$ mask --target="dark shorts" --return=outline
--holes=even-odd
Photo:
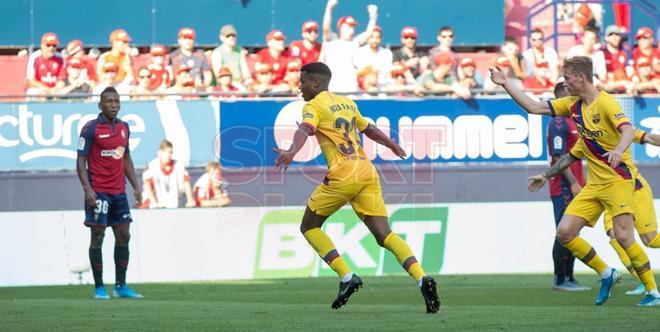
[[[574,198],[571,192],[563,190],[561,195],[551,196],[551,199],[553,204],[553,208],[555,220],[555,225],[557,226],[561,220],[567,207]]]
[[[107,227],[122,224],[127,224],[133,221],[132,220],[129,204],[125,193],[115,195],[97,192],[96,195],[97,199],[95,208],[85,207],[85,219],[84,224],[87,226],[94,226]]]

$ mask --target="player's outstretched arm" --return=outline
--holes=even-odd
[[[546,102],[535,101],[525,94],[523,90],[512,84],[506,77],[504,72],[498,67],[491,67],[489,69],[492,82],[503,87],[516,103],[528,113],[532,114],[551,115],[551,110],[549,106]]]
[[[529,177],[528,178],[531,182],[528,187],[529,191],[535,192],[542,188],[549,179],[555,176],[560,173],[564,170],[568,168],[576,159],[568,153],[561,156],[557,162],[550,168],[543,173]]]
[[[125,175],[128,179],[133,189],[135,201],[136,202],[135,206],[138,207],[142,204],[142,196],[141,190],[138,183],[133,162],[130,154],[126,153],[124,156],[124,171]]]
[[[656,134],[647,133],[644,135],[643,142],[643,143],[647,143],[656,146],[660,146],[660,135]]]
[[[293,160],[298,151],[303,147],[308,137],[314,134],[313,130],[310,125],[306,123],[302,123],[295,132],[292,144],[288,150],[286,150],[279,148],[273,148],[274,152],[278,153],[275,163],[276,164],[275,168],[284,171],[288,168],[288,166]]]
[[[396,143],[387,136],[380,130],[376,126],[369,124],[363,132],[367,137],[376,142],[387,147],[391,150],[398,156],[402,159],[406,158],[407,154],[403,148],[402,148]]]
[[[87,157],[78,155],[76,162],[76,168],[78,176],[84,191],[84,198],[86,206],[91,207],[95,206],[96,202],[96,194],[93,190],[89,181],[87,170]]]

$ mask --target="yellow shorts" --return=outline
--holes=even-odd
[[[635,228],[638,234],[644,234],[658,231],[657,230],[657,223],[655,210],[653,193],[651,188],[644,178],[639,177],[639,180],[642,185],[641,189],[635,191],[634,195],[635,205],[634,215],[635,223]],[[610,231],[613,227],[613,220],[611,215],[606,209],[604,216],[604,225],[606,233]]]
[[[633,213],[635,204],[633,196],[634,192],[634,180],[618,180],[607,184],[599,184],[593,185],[588,183],[572,201],[567,208],[564,214],[580,217],[586,220],[589,227],[593,227],[604,210],[608,210],[614,217],[626,213]]]
[[[365,216],[388,216],[383,199],[380,183],[377,171],[371,162],[367,160],[358,160],[344,162],[333,166],[329,171],[323,183],[319,185],[311,195],[307,203],[310,210],[319,215],[324,216],[329,216],[346,204],[350,202],[354,210],[360,219],[363,221]]]

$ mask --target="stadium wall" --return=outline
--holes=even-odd
[[[335,274],[321,262],[298,230],[304,207],[149,210],[134,210],[130,248],[132,254],[127,277],[130,282],[175,282],[182,281],[331,276]],[[392,228],[406,239],[427,272],[445,274],[515,273],[551,273],[553,265],[551,252],[554,239],[554,225],[552,207],[549,202],[512,202],[500,203],[388,205]],[[88,229],[82,225],[83,211],[9,212],[0,214],[0,259],[3,263],[0,272],[0,286],[71,284],[78,282],[78,275],[72,271],[86,270],[88,266],[87,250],[89,243]],[[395,258],[376,244],[369,232],[350,209],[342,209],[326,222],[324,229],[332,238],[343,256],[352,269],[362,276],[404,274]],[[604,260],[624,270],[599,223],[594,229],[586,229],[580,234],[592,243]],[[103,248],[105,265],[104,280],[109,283],[114,281],[112,232],[107,232]],[[651,261],[660,261],[660,250],[647,250]],[[82,272],[82,283],[92,283],[91,273]],[[576,271],[590,271],[579,261],[576,265]],[[655,200],[656,209],[660,209],[660,200]]]
[[[43,0],[0,1],[0,13],[4,13],[0,22],[0,45],[13,45],[17,46],[38,45],[42,34],[49,31],[56,32],[62,42],[80,38],[87,45],[109,45],[108,38],[111,31],[118,28],[126,29],[133,38],[132,43],[138,45],[149,45],[155,43],[176,45],[177,32],[182,27],[196,28],[196,45],[217,45],[220,26],[233,23],[239,32],[240,45],[265,45],[265,35],[272,29],[282,29],[289,41],[300,39],[302,22],[313,20],[321,23],[327,0],[233,0],[211,1],[204,0],[170,1],[149,1],[117,0],[110,2],[100,2],[80,0],[55,1]],[[400,0],[392,1],[353,0],[340,2],[333,13],[333,30],[336,31],[335,21],[341,16],[353,15],[359,23],[358,31],[362,31],[367,25],[368,17],[366,6],[375,2],[379,7],[378,24],[383,27],[383,44],[400,44],[399,34],[402,27],[412,24],[418,28],[420,45],[437,45],[436,37],[439,27],[446,25],[453,26],[458,37],[454,45],[498,45],[504,40],[504,0],[463,0],[459,2],[452,1]],[[31,9],[34,33],[30,35]],[[471,15],[475,13],[490,13],[490,15]]]

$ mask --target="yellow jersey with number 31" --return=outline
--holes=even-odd
[[[356,130],[363,131],[369,124],[366,119],[362,117],[354,101],[343,96],[324,91],[305,104],[302,111],[302,125],[308,125],[315,134],[329,168],[338,163],[345,160],[366,160],[366,156],[360,145],[360,138]]]
[[[619,130],[622,126],[632,124],[614,97],[605,92],[601,91],[594,101],[589,105],[585,105],[581,98],[573,96],[565,97],[548,101],[553,116],[570,116],[575,122],[585,148],[585,156],[587,160],[588,184],[605,184],[620,179],[631,180],[636,170],[631,157],[630,148],[626,149],[622,155],[620,165],[614,169],[609,165],[606,153],[614,150],[619,143],[621,138]]]

